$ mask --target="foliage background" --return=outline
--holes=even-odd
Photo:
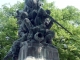
[[[43,7],[45,10],[48,9],[51,11],[51,16],[66,28],[73,34],[71,35],[68,33],[58,25],[54,23],[52,27],[51,26],[51,30],[55,32],[55,38],[53,38],[53,45],[54,45],[58,48],[60,59],[61,60],[80,60],[80,10],[73,6],[68,6],[63,9],[58,9],[60,8],[55,7],[54,2],[50,3],[48,3],[44,0],[43,3],[44,1]],[[18,35],[17,33],[18,29],[17,20],[14,16],[16,15],[16,10],[22,10],[24,7],[23,8],[24,4],[25,3],[17,2],[15,5],[11,6],[12,5],[8,6],[4,4],[2,7],[1,9],[0,7],[0,60],[3,60],[3,58],[9,50],[12,45],[14,41],[18,39]]]

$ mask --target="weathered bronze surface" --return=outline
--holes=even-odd
[[[4,60],[9,60],[9,57],[13,57],[12,58],[11,60],[23,60],[29,56],[31,56],[37,58],[44,58],[44,60],[59,60],[59,57],[57,48],[52,45],[52,40],[54,37],[55,33],[52,31],[50,29],[53,24],[53,22],[56,22],[57,24],[59,23],[55,21],[50,15],[50,10],[44,10],[41,6],[41,2],[38,0],[25,0],[25,5],[23,10],[18,10],[17,12],[16,19],[17,17],[17,22],[19,26],[18,34],[19,38],[19,39],[14,42],[10,50],[6,56],[5,56]]]

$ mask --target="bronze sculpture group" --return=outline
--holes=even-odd
[[[18,10],[17,12],[17,16],[16,17],[18,22],[17,22],[19,26],[18,35],[19,35],[19,39],[14,42],[10,50],[6,56],[5,56],[4,60],[8,60],[9,57],[12,57],[12,60],[17,60],[18,58],[19,53],[20,49],[20,45],[22,41],[23,42],[26,41],[30,43],[30,42],[33,43],[41,43],[47,45],[48,44],[52,46],[52,39],[55,35],[56,34],[52,31],[50,29],[53,24],[53,22],[57,23],[59,25],[66,30],[66,29],[55,20],[50,16],[50,10],[44,10],[41,6],[41,2],[38,0],[25,0],[25,6],[23,10],[21,11]],[[68,30],[67,31],[70,33]]]

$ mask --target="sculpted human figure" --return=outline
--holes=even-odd
[[[28,18],[28,13],[21,10],[17,10],[17,16],[16,14],[17,22],[19,25],[20,26],[24,19],[27,18]]]
[[[34,43],[35,42],[36,43],[47,44],[52,46],[52,40],[55,36],[55,33],[52,31],[50,29],[53,24],[54,21],[56,23],[66,30],[65,28],[50,16],[50,10],[43,10],[45,9],[41,8],[41,4],[40,0],[25,0],[25,5],[24,9],[20,11],[18,9],[17,14],[17,16],[16,17],[18,22],[19,30],[18,31],[19,39],[16,40],[13,44],[10,50],[6,56],[5,56],[4,60],[8,60],[9,57],[12,57],[12,60],[17,60],[18,56],[21,46],[20,47],[21,42],[22,42],[26,41],[30,43]],[[67,31],[70,33],[68,30]]]
[[[29,19],[27,18],[26,17],[20,26],[19,31],[18,33],[21,38],[23,35],[24,35],[29,33],[30,29],[32,26],[32,25]]]
[[[41,4],[40,0],[25,0],[25,4],[24,11],[28,12],[28,13],[32,11],[33,10],[38,10],[40,8]]]
[[[39,42],[37,41],[39,41],[38,38],[42,39],[44,42],[49,43],[51,42],[52,37],[50,36],[53,36],[53,33],[50,33],[52,32],[47,30],[45,25],[46,24],[45,18],[46,20],[46,14],[47,14],[41,7],[40,9],[40,4],[39,0],[25,0],[25,9],[20,11],[17,11],[17,16],[16,16],[18,21],[19,29],[18,31],[19,39],[14,42],[10,50],[4,59],[5,60],[9,60],[5,58],[13,57],[12,58],[12,60],[16,60],[18,57],[19,52],[20,48],[20,46],[21,42],[30,40],[31,41]],[[49,41],[47,41],[48,38],[49,39],[51,40]],[[45,22],[45,24],[43,23]],[[47,37],[47,39],[45,38]]]

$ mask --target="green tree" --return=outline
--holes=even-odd
[[[72,6],[69,6],[63,9],[59,9],[54,6],[54,3],[48,3],[44,4],[45,6],[44,7],[45,9],[49,9],[51,12],[51,16],[55,19],[66,28],[73,34],[71,35],[68,33],[63,29],[59,26],[55,24],[52,26],[51,30],[54,31],[55,31],[55,38],[53,40],[53,45],[56,45],[59,51],[60,60],[80,60],[80,56],[79,58],[80,54],[80,49],[79,44],[80,46],[79,42],[80,44],[80,28],[78,27],[80,27],[78,23],[79,23],[80,14],[80,10],[79,10],[76,8]],[[51,4],[51,8],[50,6]],[[76,21],[78,22],[75,22]]]
[[[80,18],[80,10],[79,10],[73,6],[67,6],[66,8],[62,9],[63,13],[62,11],[63,15],[63,20],[76,20]]]
[[[4,4],[0,10],[0,60],[3,60],[3,58],[9,50],[14,41],[18,38],[18,34],[17,33],[18,29],[17,20],[14,16],[16,15],[16,10],[20,10],[19,9],[21,10],[23,7],[23,3],[17,2],[18,3],[14,5],[9,7],[8,6]]]

